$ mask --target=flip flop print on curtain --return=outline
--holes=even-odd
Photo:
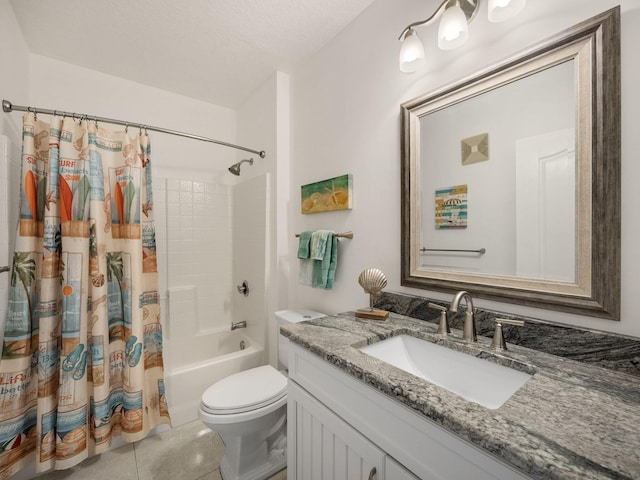
[[[147,134],[131,138],[123,132],[111,132],[91,122],[53,117],[49,123],[37,120],[32,112],[24,115],[20,215],[10,282],[8,315],[0,363],[0,478],[7,478],[33,460],[38,471],[70,468],[89,456],[89,451],[100,453],[108,450],[113,436],[120,435],[127,441],[141,440],[154,426],[170,422],[164,391],[162,346],[150,162],[150,144]]]

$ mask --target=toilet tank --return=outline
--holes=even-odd
[[[289,340],[280,333],[280,327],[287,324],[296,323],[323,317],[327,315],[316,311],[302,309],[298,309],[294,310],[283,310],[275,312],[275,316],[277,321],[278,335],[278,370],[288,370],[288,348]]]

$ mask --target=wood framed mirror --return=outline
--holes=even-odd
[[[490,68],[402,104],[401,173],[401,283],[405,286],[448,292],[468,289],[474,296],[523,305],[619,320],[620,310],[620,12],[618,6],[577,25]]]

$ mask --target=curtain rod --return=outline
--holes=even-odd
[[[151,126],[143,124],[83,114],[54,110],[14,105],[9,101],[2,99],[2,108],[4,112],[9,113],[13,111],[19,111],[58,116],[64,116],[81,119],[88,119],[93,121],[140,128],[145,130],[168,134],[216,144],[256,154],[263,158],[267,155],[264,150],[258,151],[241,146],[205,137],[173,130]]]

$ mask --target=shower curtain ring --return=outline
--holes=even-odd
[[[129,123],[127,122],[125,125],[125,133],[129,134],[128,133]]]

